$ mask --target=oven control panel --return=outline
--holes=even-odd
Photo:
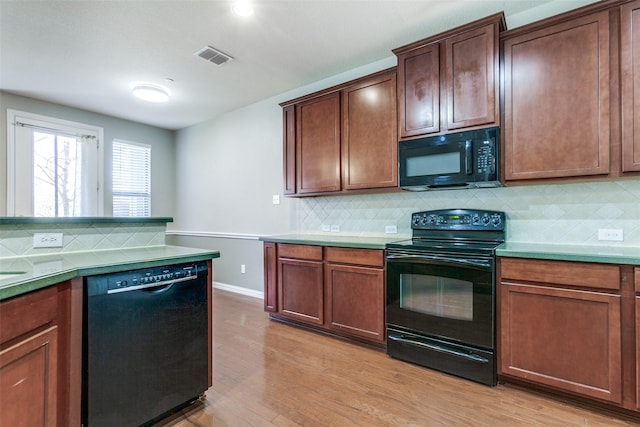
[[[457,209],[450,209],[446,210],[436,210],[413,213],[411,223],[412,229],[429,230],[504,230],[505,224],[505,216],[504,212],[496,211]]]

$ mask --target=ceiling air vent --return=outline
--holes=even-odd
[[[233,59],[234,58],[210,46],[206,46],[193,54],[196,55],[205,60],[213,63],[217,65],[221,65]]]

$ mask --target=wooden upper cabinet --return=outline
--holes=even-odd
[[[604,11],[548,24],[503,34],[504,52],[504,175],[506,180],[519,180],[608,174],[610,169],[610,48],[609,11]]]
[[[342,187],[346,190],[389,187],[397,187],[397,126],[396,103],[396,71],[362,81],[342,90]]]
[[[398,85],[399,133],[402,138],[440,131],[440,43],[432,43],[410,52],[398,54]]]
[[[393,50],[398,59],[398,89],[399,133],[401,138],[412,137],[427,134],[472,127],[498,125],[499,121],[498,83],[499,79],[498,35],[500,30],[504,28],[504,15],[500,13],[455,29]]]
[[[488,124],[497,124],[499,115],[498,90],[499,69],[498,56],[498,25],[490,24],[478,29],[465,32],[457,36],[446,39],[444,43],[444,61],[443,92],[447,98],[447,122],[446,126],[448,130],[464,128]]]
[[[283,170],[284,174],[283,179],[284,186],[283,191],[284,194],[295,194],[296,190],[296,133],[295,110],[295,105],[288,105],[283,108]]]
[[[340,109],[340,92],[335,92],[296,104],[296,190],[297,194],[306,193],[315,193],[339,191],[341,187],[340,158],[340,123],[341,118]]]
[[[640,1],[635,1],[622,6],[620,11],[621,23],[621,91],[622,113],[622,172],[640,171]]]

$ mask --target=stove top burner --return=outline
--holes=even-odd
[[[412,214],[411,225],[414,236],[410,239],[386,244],[387,249],[394,249],[429,252],[464,253],[480,253],[493,254],[496,247],[504,242],[505,212],[467,209],[448,209],[417,212]]]

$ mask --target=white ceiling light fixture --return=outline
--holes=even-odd
[[[238,0],[233,3],[233,4],[232,8],[233,12],[240,16],[247,17],[253,14],[253,7],[250,1],[244,0]]]
[[[160,103],[166,102],[169,100],[170,92],[166,87],[152,83],[144,82],[135,82],[130,84],[133,94],[138,98],[149,102]]]

